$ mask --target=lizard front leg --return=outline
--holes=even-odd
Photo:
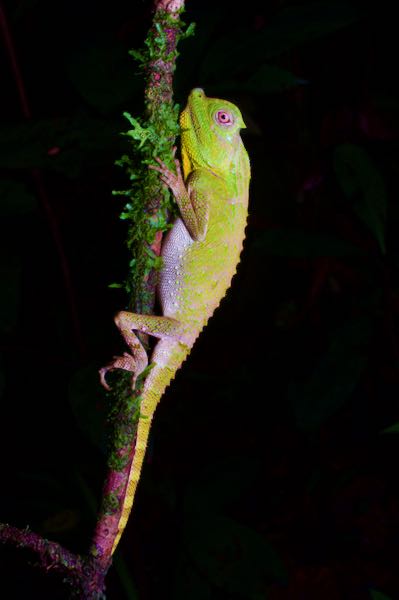
[[[183,340],[180,322],[172,318],[159,316],[138,314],[125,311],[120,311],[115,318],[115,323],[120,331],[130,351],[130,354],[126,352],[123,356],[116,357],[107,365],[99,370],[101,384],[109,391],[110,387],[106,381],[105,377],[108,372],[117,369],[121,369],[129,371],[133,373],[132,384],[134,390],[137,378],[148,365],[148,359],[147,354],[139,339],[132,330],[134,330],[151,335],[159,339]]]
[[[209,204],[206,193],[198,187],[193,185],[198,177],[200,172],[192,171],[185,184],[181,171],[180,160],[174,158],[176,173],[172,172],[159,158],[155,158],[160,166],[149,165],[150,168],[160,173],[160,179],[165,185],[171,189],[179,209],[181,217],[191,237],[195,241],[202,241],[205,237],[207,231],[209,218]],[[173,148],[173,156],[175,155],[176,147]]]

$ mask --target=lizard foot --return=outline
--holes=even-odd
[[[149,168],[156,171],[160,173],[160,180],[164,183],[166,187],[170,188],[175,196],[185,194],[186,190],[184,180],[182,174],[180,165],[180,161],[175,157],[176,147],[173,147],[173,154],[176,171],[175,173],[169,169],[165,163],[158,158],[155,158],[159,166],[155,165],[149,165]]]
[[[111,371],[118,369],[126,370],[133,373],[132,380],[132,390],[135,390],[136,382],[137,378],[147,365],[147,363],[139,365],[132,355],[126,352],[121,356],[115,356],[112,361],[112,362],[107,365],[99,370],[100,382],[107,391],[112,390],[106,380],[106,374]]]

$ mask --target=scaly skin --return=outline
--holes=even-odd
[[[108,371],[119,368],[131,371],[133,389],[137,377],[148,364],[147,355],[133,329],[159,338],[151,358],[154,365],[144,382],[134,454],[113,552],[117,545],[128,520],[141,471],[152,418],[157,405],[166,388],[189,353],[196,339],[228,289],[240,258],[246,226],[250,172],[248,157],[240,137],[240,129],[245,127],[239,108],[227,101],[206,97],[202,89],[196,88],[190,93],[186,107],[180,117],[181,133],[181,149],[184,178],[181,173],[179,161],[175,159],[176,173],[172,172],[157,158],[158,166],[151,167],[159,172],[161,181],[171,189],[179,208],[180,214],[165,238],[162,247],[163,267],[160,273],[158,292],[163,316],[143,315],[121,311],[114,319],[131,353],[116,358],[99,372],[104,386],[109,389],[105,376]]]

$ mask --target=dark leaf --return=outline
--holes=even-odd
[[[203,510],[207,507],[213,511],[217,511],[223,508],[225,504],[233,501],[238,498],[250,487],[256,476],[257,470],[257,465],[252,462],[249,466],[246,460],[236,457],[228,461],[214,464],[209,468],[200,472],[188,487],[185,499],[185,507],[187,511],[199,510]]]
[[[173,600],[187,600],[188,598],[191,600],[212,600],[213,596],[212,590],[208,582],[201,575],[196,568],[192,566],[191,561],[187,561],[186,553],[184,556],[180,557],[176,572],[176,577],[173,596]]]
[[[24,184],[16,181],[8,180],[0,180],[0,217],[20,216],[30,213],[36,209],[37,205],[35,197],[27,190]]]
[[[336,2],[328,3],[313,3],[288,7],[275,16],[266,27],[259,31],[247,30],[233,30],[228,35],[219,38],[210,48],[202,65],[201,80],[206,81],[229,79],[238,74],[247,73],[253,70],[255,66],[264,64],[265,60],[283,53],[298,45],[318,38],[354,23],[359,17],[359,10],[354,6],[348,3]]]
[[[120,138],[119,133],[122,127],[121,123],[108,120],[75,117],[67,118],[34,120],[27,122],[8,123],[4,122],[0,124],[0,168],[17,169],[37,168],[50,169],[75,178],[83,170],[91,166],[99,166],[112,163],[120,149]]]
[[[214,92],[221,93],[225,91],[235,90],[248,92],[258,94],[265,94],[281,92],[305,83],[304,81],[298,78],[289,71],[276,66],[264,64],[246,81],[230,80],[222,80],[218,83],[213,84],[208,88]]]
[[[349,2],[313,2],[306,4],[291,5],[285,8],[272,19],[269,25],[263,29],[261,33],[264,39],[264,49],[268,57],[276,55],[288,50],[295,46],[318,38],[327,35],[352,24],[358,20],[360,16],[359,8]]]
[[[373,329],[373,322],[367,317],[359,317],[335,331],[326,353],[322,358],[309,380],[303,385],[292,389],[294,409],[297,422],[300,429],[311,430],[316,429],[340,408],[341,408],[350,397],[356,386],[368,362],[368,348]]]
[[[399,422],[396,423],[382,430],[381,433],[399,433]]]
[[[124,600],[138,600],[139,596],[136,586],[132,578],[131,572],[129,567],[124,559],[121,554],[117,552],[113,559],[113,564],[119,578],[121,586],[124,592]]]
[[[354,202],[354,210],[373,234],[379,244],[381,251],[385,254],[385,228],[387,197],[383,179],[379,171],[365,150],[359,146],[352,144],[345,144],[336,148],[334,158],[334,165],[337,178],[346,196]]]
[[[75,499],[74,495],[75,489],[70,480],[69,473],[65,473],[62,480],[56,479],[51,472],[38,470],[34,471],[19,471],[17,474],[22,483],[28,491],[24,497],[18,500],[28,511],[32,510],[40,520],[48,518],[50,512],[53,517],[64,511],[68,511],[71,506],[75,504]],[[11,495],[10,499],[15,502],[15,498]]]
[[[249,92],[260,93],[270,93],[283,91],[299,85],[305,83],[304,81],[298,78],[288,70],[280,68],[276,66],[264,64],[260,67],[249,79],[244,85],[245,90]]]
[[[192,520],[187,521],[185,533],[185,545],[199,572],[204,573],[206,579],[225,591],[251,599],[264,598],[266,582],[286,579],[286,571],[280,558],[270,543],[255,531],[227,517],[200,513],[193,513]]]
[[[368,591],[370,592],[370,596],[372,599],[373,600],[392,600],[392,598],[381,592],[377,590],[371,589]]]
[[[53,513],[41,522],[41,528],[44,534],[49,535],[63,533],[74,529],[78,526],[80,518],[79,511],[68,508],[66,508]]]
[[[137,75],[137,66],[129,56],[126,49],[115,39],[99,41],[94,46],[92,43],[83,49],[68,53],[65,58],[67,66],[67,70],[71,80],[86,101],[104,113],[112,111],[129,105],[129,99],[136,93],[140,93],[143,86],[142,78]]]

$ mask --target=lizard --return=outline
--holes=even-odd
[[[148,166],[158,172],[161,182],[171,190],[180,212],[163,241],[161,251],[163,262],[156,285],[162,316],[145,315],[122,311],[116,315],[115,322],[131,352],[115,358],[106,366],[99,370],[101,383],[106,389],[110,389],[105,374],[115,369],[124,369],[132,372],[132,390],[138,377],[148,365],[147,354],[134,330],[158,338],[151,357],[151,369],[145,379],[141,395],[140,412],[137,428],[134,452],[112,553],[114,552],[127,522],[132,506],[143,463],[152,419],[157,405],[165,390],[188,355],[195,341],[221,301],[230,285],[240,259],[247,221],[250,172],[249,158],[240,136],[240,130],[245,126],[240,110],[231,102],[206,96],[202,88],[195,88],[189,94],[186,106],[179,117],[182,167],[173,150],[175,171],[171,170],[157,157],[157,164]]]

